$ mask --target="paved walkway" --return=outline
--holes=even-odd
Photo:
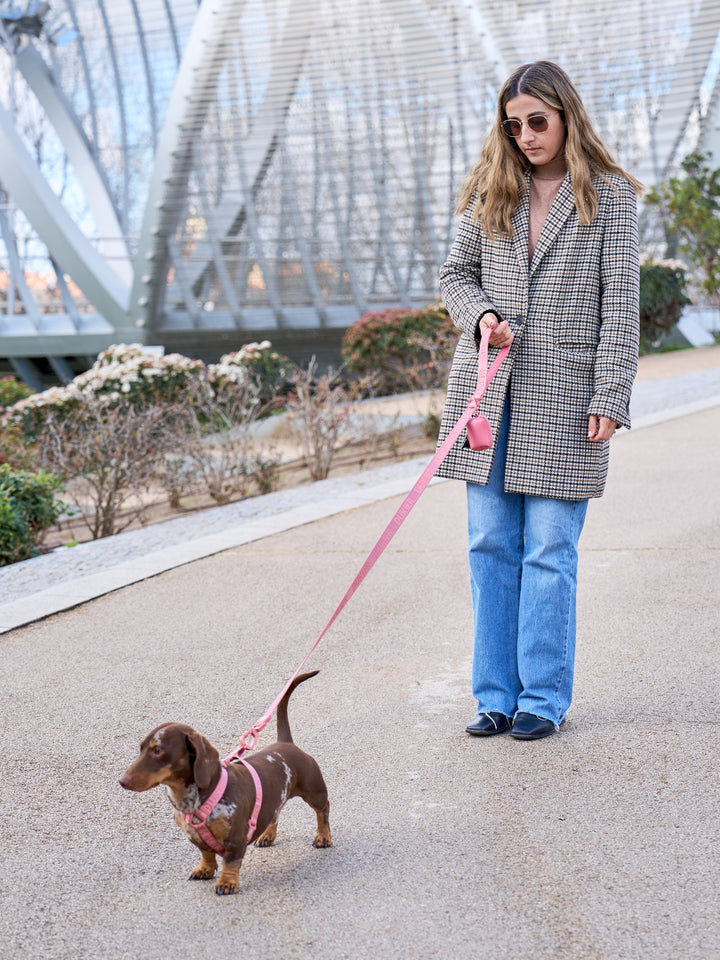
[[[154,543],[148,557],[228,532],[304,509],[291,524],[244,541],[207,544],[210,554],[59,613],[4,633],[0,794],[4,840],[0,934],[2,960],[163,960],[243,955],[260,960],[619,960],[710,960],[719,956],[720,790],[716,693],[720,687],[717,586],[720,581],[720,444],[720,392],[700,371],[641,379],[636,396],[636,429],[614,440],[607,495],[591,505],[581,547],[577,673],[573,710],[559,734],[535,744],[469,738],[462,731],[474,708],[468,691],[471,625],[461,484],[440,481],[427,491],[368,579],[312,658],[322,674],[296,692],[289,715],[297,741],[319,760],[328,782],[335,847],[321,852],[310,847],[314,817],[299,800],[287,806],[275,848],[248,853],[238,897],[215,898],[211,885],[184,881],[197,858],[172,820],[164,793],[126,794],[116,783],[148,729],[171,718],[191,723],[225,752],[263,711],[320,631],[418,470],[325,488],[332,516],[322,496],[243,519],[222,507],[217,528]],[[103,558],[98,553],[67,581],[73,584],[96,575]],[[143,561],[140,544],[103,572]],[[660,397],[666,397],[665,420],[655,425]],[[656,391],[640,410],[645,382]]]

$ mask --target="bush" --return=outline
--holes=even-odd
[[[0,565],[5,565],[27,559],[38,553],[44,531],[57,521],[64,508],[62,502],[55,499],[55,494],[61,487],[60,478],[45,472],[33,473],[26,471],[15,470],[3,463],[0,467]]]
[[[220,374],[217,367],[208,367],[206,376],[198,378],[193,392],[178,412],[176,436],[176,451],[181,456],[170,465],[166,462],[163,473],[163,483],[172,495],[175,486],[176,499],[193,482],[200,481],[217,504],[224,504],[235,498],[249,496],[254,486],[261,492],[268,492],[276,484],[278,461],[273,458],[266,458],[253,452],[253,425],[267,408],[260,400],[262,388],[255,377],[242,374],[239,368],[234,371],[238,376],[233,380],[226,373]]]
[[[158,466],[175,445],[174,426],[179,416],[171,405],[139,406],[126,399],[115,403],[108,402],[107,398],[88,396],[71,412],[48,413],[38,443],[43,464],[74,484],[73,492],[80,497],[80,516],[94,539],[110,536],[126,528],[133,520],[143,518],[146,507],[145,499],[155,480]]]
[[[679,241],[679,248],[702,273],[701,291],[716,301],[720,293],[720,169],[711,168],[712,155],[693,152],[684,158],[681,164],[682,174],[651,189],[647,194],[646,203],[658,207],[662,215],[671,250],[674,243]]]
[[[24,383],[11,376],[0,378],[0,410],[11,406],[21,400],[30,396],[32,392]]]
[[[301,444],[312,481],[324,479],[328,476],[333,459],[341,442],[343,429],[350,415],[349,397],[346,389],[332,370],[321,376],[317,375],[317,360],[313,356],[306,370],[298,368],[293,379],[293,390],[288,399],[287,403],[292,431]]]
[[[98,400],[107,406],[129,403],[139,408],[148,408],[158,405],[168,406],[186,400],[201,379],[220,390],[228,384],[244,385],[251,384],[265,411],[269,412],[271,402],[283,388],[291,365],[290,361],[273,351],[269,342],[248,344],[235,353],[225,355],[218,364],[205,367],[202,361],[191,359],[179,354],[160,355],[143,352],[143,346],[136,344],[111,346],[100,354],[92,367],[65,386],[51,388],[16,402],[11,409],[12,419],[22,424],[26,436],[35,437],[40,433],[48,416],[67,415],[80,408],[85,399]]]
[[[265,408],[276,401],[286,390],[293,366],[288,358],[272,350],[270,341],[266,340],[260,343],[251,343],[242,346],[240,350],[221,357],[219,364],[208,366],[208,374],[211,382],[216,379],[221,382],[227,380],[242,385],[251,384],[258,401]]]
[[[3,416],[0,410],[0,464],[6,464],[14,469],[31,471],[37,466],[37,451],[34,445],[27,442],[20,423],[7,416]]]
[[[679,320],[683,307],[690,302],[686,294],[687,281],[685,265],[678,261],[657,261],[649,260],[640,265],[640,328],[641,350],[646,350],[663,334],[668,332]]]
[[[170,404],[183,397],[191,381],[204,367],[202,361],[189,359],[179,354],[171,354],[166,356],[144,353],[140,345],[123,345],[110,347],[100,354],[91,368],[73,379],[69,384],[48,389],[18,402],[8,411],[15,422],[21,423],[26,436],[32,438],[40,434],[49,416],[66,417],[79,410],[86,401],[99,401],[107,408],[113,405],[130,403],[139,408],[146,408],[161,403]]]
[[[342,344],[342,355],[347,370],[352,373],[373,379],[376,394],[385,394],[444,386],[457,339],[459,334],[441,303],[435,303],[417,311],[400,308],[363,314],[346,332]]]

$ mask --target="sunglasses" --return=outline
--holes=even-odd
[[[503,129],[507,135],[513,138],[517,138],[521,136],[523,124],[526,124],[534,133],[542,133],[548,130],[549,122],[549,116],[542,114],[538,114],[528,117],[526,121],[522,121],[514,119],[507,119],[502,122]]]

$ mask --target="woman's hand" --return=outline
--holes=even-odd
[[[514,337],[511,327],[507,321],[500,321],[496,315],[492,313],[488,313],[483,316],[479,322],[479,331],[481,335],[484,328],[488,328],[492,330],[489,340],[490,345],[502,348],[512,344]]]
[[[611,419],[601,416],[593,415],[589,415],[588,426],[588,440],[592,442],[597,442],[611,439],[617,427],[617,423]]]

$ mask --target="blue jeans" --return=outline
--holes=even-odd
[[[520,710],[551,720],[557,727],[564,719],[572,699],[576,624],[577,548],[587,509],[587,501],[568,501],[504,492],[504,478],[510,408],[506,402],[491,475],[487,486],[467,482],[469,556],[475,632],[473,668],[473,691],[480,712],[497,711],[511,717]]]

